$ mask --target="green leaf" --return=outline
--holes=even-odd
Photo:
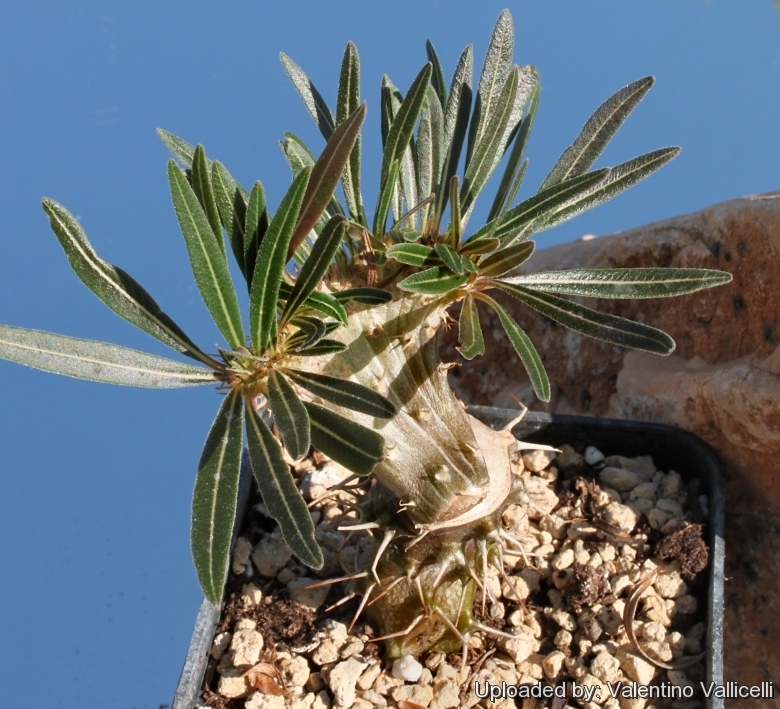
[[[285,140],[280,142],[280,145],[293,173],[294,178],[304,167],[312,167],[316,161],[312,153],[302,140],[294,133],[288,131],[284,132]]]
[[[330,219],[315,243],[309,256],[300,271],[281,317],[280,327],[289,320],[304,303],[317,286],[328,271],[339,248],[345,231],[345,218],[337,214]]]
[[[461,345],[458,349],[461,354],[465,359],[470,360],[477,356],[483,355],[485,349],[483,336],[479,320],[479,316],[474,298],[470,294],[464,299],[459,320],[459,338]]]
[[[304,302],[305,307],[319,312],[325,315],[335,318],[345,325],[348,323],[348,316],[340,300],[335,297],[335,294],[331,294],[320,291],[312,291]],[[280,285],[280,298],[287,300],[292,292],[292,286],[283,282]]]
[[[271,344],[272,334],[275,330],[279,292],[292,234],[310,175],[310,169],[304,169],[297,176],[288,190],[270,224],[259,249],[250,295],[250,325],[252,342],[257,353],[261,353]]]
[[[447,90],[444,76],[440,61],[436,52],[430,40],[426,40],[426,51],[427,57],[433,68],[431,80],[432,87],[438,100],[441,110],[446,105],[447,95]]]
[[[444,124],[442,109],[433,87],[429,86],[427,90],[427,97],[421,115],[420,124],[416,146],[417,156],[416,162],[418,175],[418,194],[421,199],[426,199],[435,193],[439,185],[443,160]],[[428,223],[435,210],[435,201],[424,207],[421,220],[423,230],[430,231]]]
[[[451,86],[444,118],[445,126],[444,156],[436,202],[434,222],[431,227],[433,232],[437,233],[449,196],[449,189],[452,178],[456,173],[463,145],[468,128],[472,99],[472,85],[473,59],[472,50],[470,46],[462,53]]]
[[[504,82],[502,91],[496,98],[490,118],[481,137],[475,147],[466,169],[463,186],[460,195],[463,209],[468,210],[488,180],[498,163],[505,143],[505,133],[510,119],[515,112],[515,102],[520,74],[519,69],[515,68]]]
[[[215,383],[216,375],[211,370],[182,363],[108,343],[79,339],[37,330],[0,325],[0,357],[21,364],[38,369],[77,378],[105,383],[150,388],[174,388]]]
[[[298,460],[307,453],[311,444],[309,416],[302,402],[293,388],[282,374],[272,369],[268,379],[268,398],[274,420],[280,431],[286,448],[292,458]]]
[[[400,161],[396,161],[391,165],[388,179],[380,192],[374,219],[373,231],[375,235],[382,235],[385,231],[386,222],[401,165]]]
[[[389,128],[383,154],[381,170],[380,193],[384,191],[391,177],[391,169],[394,164],[402,161],[411,141],[426,95],[426,87],[430,80],[432,68],[429,62],[417,76],[400,106]],[[410,207],[416,205],[416,200],[407,194]],[[379,233],[376,228],[373,233]]]
[[[529,227],[554,214],[577,197],[588,193],[591,188],[607,178],[610,169],[601,169],[554,186],[537,194],[505,212],[499,219],[494,228],[486,225],[488,234],[500,239],[502,246],[507,246],[525,236],[535,232]]]
[[[505,248],[490,255],[479,263],[479,269],[482,275],[494,277],[507,272],[524,262],[532,255],[535,245],[533,241],[527,241]]]
[[[493,252],[497,247],[498,249],[500,243],[498,239],[493,239],[485,238],[476,240],[472,238],[464,243],[460,251],[461,255],[465,256],[470,255],[478,255]]]
[[[347,44],[343,57],[338,92],[336,119],[336,124],[340,125],[360,107],[360,63],[358,53],[354,44],[350,40]],[[366,225],[362,197],[360,179],[361,149],[361,139],[358,135],[342,176],[342,183],[349,213],[354,221]]]
[[[236,181],[219,161],[213,161],[212,166],[212,182],[216,201],[222,223],[226,230],[233,254],[240,269],[249,283],[251,279],[251,270],[247,274],[246,261],[246,252],[256,253],[247,248],[244,234],[248,200],[249,196],[241,185]]]
[[[304,349],[314,345],[322,339],[326,334],[326,324],[318,318],[307,316],[298,316],[290,322],[300,329],[285,342],[285,349],[296,351],[299,349]]]
[[[367,387],[357,383],[328,375],[319,374],[292,369],[285,369],[284,373],[297,384],[319,397],[334,404],[362,413],[379,418],[387,419],[395,415],[397,409],[387,398]]]
[[[384,456],[384,439],[376,432],[314,403],[303,402],[310,416],[312,442],[315,448],[358,475],[368,475]]]
[[[220,218],[211,177],[211,166],[207,160],[203,145],[197,145],[192,165],[192,188],[207,218],[218,244],[224,255],[225,249]]]
[[[455,275],[448,269],[441,267],[435,267],[410,275],[397,285],[402,290],[424,294],[437,295],[446,293],[455,289],[464,284],[468,280],[469,274]]]
[[[116,314],[176,350],[213,367],[216,363],[199,349],[169,316],[163,312],[147,291],[126,272],[100,259],[94,251],[81,225],[69,211],[52,200],[44,199],[42,205],[50,221],[51,227],[64,250],[72,268],[81,281]]]
[[[532,86],[526,99],[528,110],[526,114],[522,119],[515,135],[507,144],[507,148],[512,145],[511,152],[490,211],[488,215],[488,222],[501,215],[511,204],[521,184],[528,162],[522,160],[525,148],[535,116],[538,104],[539,94],[538,75],[533,67],[525,67],[531,70],[530,79]],[[518,89],[518,97],[522,90]]]
[[[455,245],[459,245],[462,237],[462,231],[461,227],[463,218],[461,208],[460,196],[458,188],[458,175],[453,175],[449,185],[451,215],[448,231],[450,242]]]
[[[388,258],[394,259],[401,263],[418,267],[428,265],[434,258],[434,249],[430,247],[414,243],[406,243],[404,244],[397,244],[388,248],[386,253]]]
[[[260,245],[268,229],[269,223],[264,189],[260,181],[256,181],[251,192],[246,210],[246,223],[244,233],[244,259],[247,282],[250,289]]]
[[[627,117],[654,84],[654,77],[645,77],[622,88],[601,105],[587,121],[574,143],[565,151],[543,183],[540,190],[546,189],[563,181],[584,173],[590,168]]]
[[[454,273],[459,275],[462,274],[464,269],[458,254],[453,248],[445,244],[438,243],[434,246],[435,251],[447,268]]]
[[[505,282],[526,287],[536,291],[591,297],[639,299],[677,296],[728,283],[733,279],[730,273],[718,270],[685,268],[619,268],[615,269],[578,269],[563,271],[552,271],[503,279]]]
[[[357,139],[366,114],[366,104],[363,104],[337,127],[322,153],[312,169],[311,174],[300,210],[300,214],[290,241],[288,252],[288,259],[295,252],[302,241],[309,233],[325,210],[343,173]]]
[[[311,568],[318,569],[323,565],[322,552],[315,539],[313,523],[306,505],[298,490],[289,468],[283,457],[281,446],[260,416],[253,409],[247,400],[247,437],[249,454],[254,474],[265,505],[273,519],[279,524],[284,540],[293,553],[305,564]]]
[[[158,127],[157,133],[165,146],[178,161],[188,169],[192,168],[195,150],[195,146]]]
[[[281,53],[280,58],[286,72],[326,141],[329,141],[335,129],[334,118],[326,103],[316,88],[299,66],[286,55]]]
[[[226,397],[209,432],[199,463],[192,503],[191,548],[199,582],[207,598],[215,605],[219,605],[227,578],[231,544],[236,516],[237,501],[241,462],[242,436],[242,398],[235,392],[230,392]]]
[[[537,232],[552,228],[582,213],[611,199],[639,182],[675,158],[680,152],[680,147],[669,147],[648,153],[611,168],[602,183],[598,183],[579,195],[572,197],[569,204],[560,205],[550,214],[543,216],[534,227]]]
[[[467,168],[474,150],[486,132],[497,106],[502,90],[511,70],[514,44],[514,30],[511,14],[505,9],[501,13],[495,25],[482,70],[478,87],[474,116],[470,132],[466,162]]]
[[[574,331],[621,346],[668,356],[674,349],[675,343],[664,331],[620,317],[599,312],[553,295],[532,290],[528,288],[496,280],[494,284],[504,290],[547,317]]]
[[[537,397],[544,402],[549,402],[551,395],[551,389],[547,374],[538,353],[530,339],[527,335],[507,312],[494,300],[485,294],[481,293],[477,296],[489,305],[497,314],[502,325],[514,348],[521,360],[528,374]]]
[[[378,305],[392,301],[392,293],[381,289],[368,287],[359,287],[336,292],[332,295],[341,303],[352,302],[369,305]]]
[[[202,297],[215,322],[227,341],[234,349],[244,345],[244,335],[238,303],[224,253],[220,248],[206,217],[194,193],[182,172],[171,159],[168,164],[168,174],[174,206],[187,247],[194,276]]]
[[[324,338],[311,346],[295,350],[295,356],[323,356],[337,353],[346,350],[347,346],[343,343],[332,339]]]

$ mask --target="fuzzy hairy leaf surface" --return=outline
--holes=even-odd
[[[323,562],[322,552],[314,537],[314,526],[307,507],[296,485],[288,465],[284,460],[281,446],[261,417],[247,400],[247,420],[246,427],[249,454],[255,478],[264,502],[271,516],[280,526],[284,540],[292,551],[304,564],[314,569],[322,568]]]
[[[38,369],[77,378],[106,383],[149,388],[175,388],[213,383],[217,380],[213,371],[104,342],[80,339],[37,330],[0,325],[0,357]]]
[[[332,403],[367,415],[385,419],[390,418],[396,413],[396,408],[388,399],[371,389],[358,383],[332,376],[285,368],[284,373],[297,384],[316,396]]]
[[[174,207],[186,244],[194,276],[203,300],[223,336],[233,348],[244,346],[244,335],[238,303],[224,252],[220,247],[203,210],[193,190],[180,170],[172,159],[168,164],[168,174]]]
[[[731,274],[719,270],[684,268],[621,268],[617,269],[577,269],[565,271],[551,271],[529,275],[504,278],[503,282],[526,287],[536,291],[589,297],[639,299],[677,296],[728,283],[732,280]]]
[[[335,129],[335,123],[333,115],[322,96],[300,67],[285,54],[281,52],[280,59],[285,70],[304,103],[306,108],[316,123],[326,141],[330,139]]]
[[[263,352],[269,345],[276,328],[277,303],[289,246],[311,171],[307,168],[299,173],[285,195],[269,226],[259,250],[250,295],[250,322],[252,342],[257,352]]]
[[[307,454],[311,443],[309,418],[307,412],[296,392],[283,375],[273,369],[268,376],[268,397],[274,421],[279,428],[285,446],[292,458],[297,460]]]
[[[543,190],[587,171],[599,156],[624,121],[653,85],[654,77],[645,77],[622,88],[601,105],[588,120],[575,141],[563,154],[543,183],[539,190]]]
[[[454,274],[446,267],[434,267],[413,274],[402,280],[398,285],[399,289],[410,292],[431,295],[438,295],[446,293],[459,287],[468,280],[469,274]]]
[[[231,392],[225,398],[210,430],[199,463],[192,503],[191,538],[191,548],[198,578],[205,595],[216,606],[221,602],[227,576],[231,542],[236,515],[237,499],[241,462],[243,410],[243,399],[237,392]]]
[[[314,403],[303,402],[310,416],[312,443],[316,448],[357,475],[369,475],[377,462],[381,460],[384,454],[384,438],[376,432]]]
[[[157,133],[163,143],[177,160],[187,169],[191,169],[194,157],[195,150],[195,146],[180,138],[158,127]]]
[[[477,356],[484,354],[485,349],[483,336],[476,304],[474,299],[471,295],[467,295],[463,301],[462,307],[459,320],[459,338],[461,346],[458,348],[461,354],[465,359],[470,360]]]
[[[192,166],[192,186],[210,225],[220,248],[224,255],[225,247],[222,235],[222,228],[213,185],[211,171],[212,166],[207,159],[203,145],[198,145],[195,151]]]
[[[115,313],[175,350],[207,364],[213,364],[213,360],[201,351],[168,315],[164,313],[147,291],[126,272],[100,259],[93,249],[81,225],[69,211],[52,200],[43,199],[43,208],[49,218],[52,229],[62,246],[75,273],[86,286]]]
[[[339,82],[336,116],[336,125],[340,125],[360,107],[360,63],[357,49],[351,41],[347,43],[343,58]],[[366,225],[361,190],[360,176],[361,156],[361,140],[359,134],[356,139],[342,176],[342,183],[349,212],[353,220]]]
[[[581,333],[620,346],[666,355],[670,354],[675,348],[675,343],[669,335],[658,329],[620,317],[596,311],[551,294],[539,292],[528,288],[496,280],[495,284],[530,307],[564,326]]]

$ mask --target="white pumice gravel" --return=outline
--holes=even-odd
[[[611,697],[606,684],[661,682],[688,686],[705,679],[703,660],[682,671],[660,669],[633,652],[621,618],[630,589],[651,570],[659,571],[640,599],[633,627],[641,647],[651,657],[669,663],[701,653],[707,626],[699,621],[699,601],[681,574],[679,562],[653,558],[647,536],[669,535],[689,525],[686,487],[679,473],[658,471],[650,457],[607,456],[591,445],[582,454],[565,445],[561,452],[527,451],[517,455],[512,470],[523,479],[533,505],[511,505],[503,513],[504,526],[520,539],[531,565],[509,547],[505,556],[506,580],[491,566],[487,576],[487,620],[512,637],[498,637],[477,631],[470,635],[471,661],[478,669],[462,681],[459,658],[433,652],[418,658],[407,655],[391,663],[381,662],[381,650],[370,641],[374,631],[361,619],[349,633],[349,614],[337,608],[327,612],[335,617],[319,620],[315,636],[299,645],[268,641],[256,619],[279,593],[317,612],[354,589],[347,583],[308,588],[319,581],[344,575],[371,559],[376,545],[368,534],[347,535],[337,528],[356,516],[346,510],[349,497],[344,491],[324,498],[312,506],[317,538],[326,556],[326,568],[318,573],[306,568],[291,555],[277,528],[265,521],[265,527],[242,530],[230,561],[244,614],[215,635],[210,653],[216,666],[211,690],[247,709],[328,709],[412,706],[446,709],[475,706],[508,709],[516,706],[513,699],[499,699],[493,703],[476,695],[474,681],[513,684],[577,682],[596,691],[592,701],[570,700],[568,706],[590,709],[655,709],[644,700]],[[349,473],[329,460],[318,468],[309,460],[296,464],[305,499],[317,500]],[[248,680],[247,671],[258,663],[274,667],[289,696],[265,694]],[[589,497],[559,492],[574,470],[588,480]],[[542,701],[526,699],[522,709],[542,709]],[[701,705],[673,705],[671,709],[701,709]],[[477,590],[474,609],[481,605],[482,595]]]

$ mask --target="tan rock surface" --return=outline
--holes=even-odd
[[[669,333],[678,344],[675,353],[667,358],[627,350],[581,336],[547,320],[507,296],[498,296],[533,340],[542,357],[554,388],[550,404],[537,401],[516,354],[493,314],[480,308],[486,343],[485,357],[465,363],[454,350],[457,328],[452,329],[444,346],[462,366],[451,371],[451,384],[466,402],[516,408],[512,394],[532,409],[654,421],[677,425],[698,435],[716,449],[727,469],[726,679],[749,683],[770,679],[780,686],[780,603],[776,589],[780,571],[780,271],[780,192],[720,203],[697,213],[663,221],[618,234],[541,250],[528,262],[529,271],[543,271],[582,267],[590,268],[657,266],[715,268],[732,272],[732,284],[678,298],[629,301],[578,299],[587,306],[654,325]],[[731,706],[778,706],[780,702],[745,700]]]

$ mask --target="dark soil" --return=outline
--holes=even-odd
[[[671,559],[679,561],[681,568],[681,575],[687,580],[693,580],[697,574],[706,568],[709,560],[708,548],[703,538],[703,524],[692,524],[661,540],[655,547],[655,555],[659,558],[664,560]]]

